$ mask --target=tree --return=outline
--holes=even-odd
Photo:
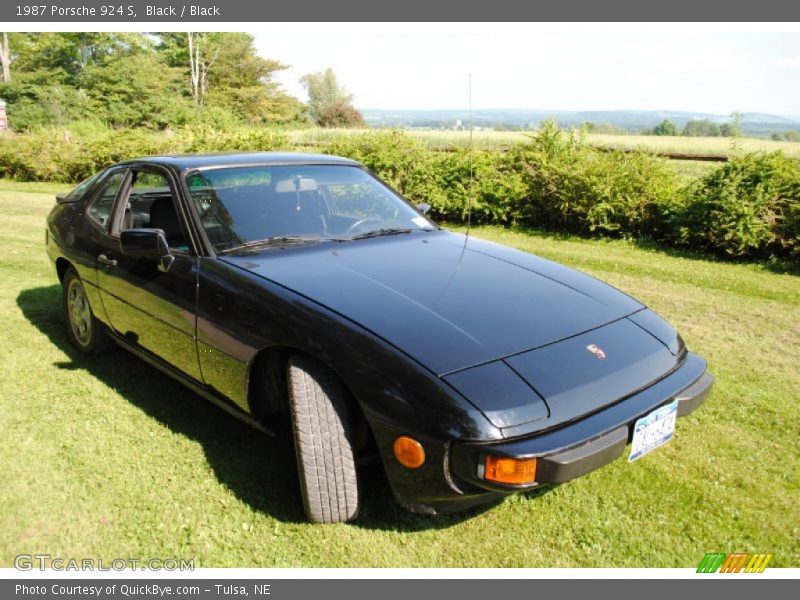
[[[46,125],[65,125],[76,120],[90,119],[121,127],[163,128],[192,123],[208,123],[217,127],[246,122],[269,123],[305,120],[305,107],[296,99],[285,93],[273,79],[275,72],[286,67],[278,62],[260,57],[255,49],[253,36],[241,33],[94,33],[68,32],[64,33],[10,33],[7,38],[12,51],[13,81],[0,80],[0,96],[6,100],[16,130]]]
[[[317,116],[317,122],[320,126],[330,128],[357,128],[366,126],[363,116],[357,109],[350,104],[342,102],[337,102],[322,109],[321,113]]]
[[[665,119],[653,129],[653,134],[659,136],[677,136],[678,134],[677,128],[673,122],[667,119]]]
[[[701,120],[692,120],[688,121],[684,128],[682,135],[689,137],[720,137],[720,127],[718,124],[706,119]]]
[[[10,82],[10,64],[11,58],[9,48],[8,32],[3,32],[2,44],[0,46],[0,62],[2,66],[2,82]]]
[[[188,54],[192,92],[192,96],[196,105],[201,106],[205,103],[205,99],[208,88],[208,83],[210,71],[219,56],[220,46],[211,40],[212,34],[205,33],[197,34],[193,32],[187,32]]]
[[[310,115],[315,121],[319,122],[320,116],[335,105],[351,105],[352,97],[338,82],[334,72],[330,67],[322,72],[307,74],[300,79],[300,83],[306,88],[309,97],[308,108]]]
[[[191,34],[167,33],[158,34],[160,42],[157,48],[170,65],[185,70],[188,84],[187,93],[194,99],[196,106],[210,108],[212,112],[225,111],[239,119],[254,123],[288,122],[303,119],[304,107],[298,100],[286,94],[273,79],[276,72],[288,68],[279,62],[259,56],[254,46],[254,36],[245,33],[209,32]]]
[[[104,115],[104,120],[113,126],[144,127],[160,129],[184,122],[193,109],[191,99],[181,94],[181,90],[185,86],[184,73],[181,69],[169,67],[163,57],[155,53],[116,56],[103,66],[91,65],[84,70],[82,80],[94,114]]]

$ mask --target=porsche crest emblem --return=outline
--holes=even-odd
[[[598,359],[605,359],[606,355],[604,351],[599,347],[595,344],[591,344],[585,347],[591,353]]]

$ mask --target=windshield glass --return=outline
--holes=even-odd
[[[342,165],[283,165],[275,166],[235,167],[204,170],[190,174],[186,179],[190,193],[208,237],[217,252],[270,241],[278,243],[332,239],[342,241],[382,235],[434,229],[433,223],[419,214],[396,194],[365,171],[357,167]]]

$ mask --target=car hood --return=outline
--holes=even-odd
[[[532,349],[605,325],[644,308],[641,304],[623,293],[591,277],[536,256],[472,238],[465,244],[464,236],[444,231],[431,231],[346,242],[288,247],[221,257],[223,261],[249,271],[307,297],[370,330],[438,374],[442,375]]]

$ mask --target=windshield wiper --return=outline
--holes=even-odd
[[[355,240],[389,235],[406,234],[411,232],[412,228],[381,228],[352,236],[352,237],[348,239]]]
[[[219,251],[218,254],[224,254],[240,250],[263,247],[274,245],[283,245],[311,243],[320,241],[320,238],[303,236],[275,236],[273,237],[250,241]]]

